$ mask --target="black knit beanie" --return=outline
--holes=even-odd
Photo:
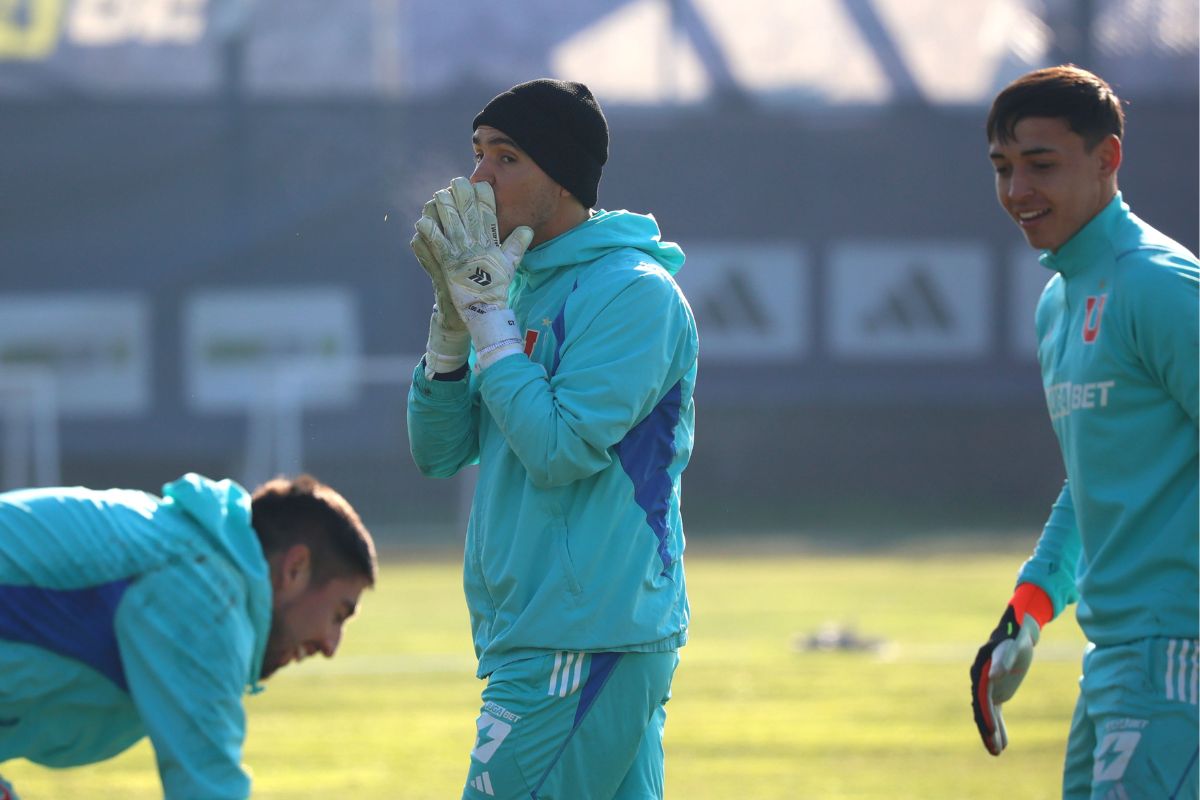
[[[608,155],[608,126],[602,111],[588,88],[582,83],[545,79],[539,79],[517,85],[493,98],[473,120],[472,131],[485,124],[508,135],[555,181],[577,198],[586,209],[595,206],[598,186]]]

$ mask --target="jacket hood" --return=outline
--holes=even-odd
[[[207,537],[208,541],[247,577],[247,609],[256,635],[256,644],[247,682],[257,692],[272,616],[272,592],[269,567],[251,523],[251,496],[245,489],[230,479],[215,481],[194,473],[189,473],[163,486],[163,499],[174,505],[194,521]]]
[[[527,251],[522,259],[520,270],[536,283],[539,274],[555,270],[559,268],[592,261],[615,249],[626,248],[637,249],[658,263],[672,275],[676,274],[684,263],[684,253],[676,243],[661,241],[661,233],[654,217],[622,210],[612,211],[599,210],[584,222],[558,236]]]

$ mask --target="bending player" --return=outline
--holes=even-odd
[[[363,590],[375,583],[376,561],[372,539],[351,506],[338,493],[309,476],[269,481],[251,495],[231,480],[216,482],[191,473],[163,487],[163,497],[133,490],[31,489],[0,494],[0,762],[20,756],[48,767],[71,767],[109,759],[148,735],[153,745],[166,799],[242,800],[250,795],[250,780],[240,764],[246,728],[241,694],[287,664],[318,653],[332,658]]]

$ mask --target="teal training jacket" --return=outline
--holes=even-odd
[[[166,799],[198,798],[240,800],[250,795],[250,781],[240,765],[245,726],[241,697],[247,685],[256,686],[271,624],[272,591],[267,563],[250,522],[250,496],[239,485],[189,474],[163,487],[163,499],[137,490],[68,488],[23,490],[0,494],[0,762],[19,756],[50,767],[70,767],[113,757],[148,734],[153,743]]]
[[[1152,636],[1197,638],[1200,621],[1198,569],[1200,510],[1198,503],[1198,287],[1200,264],[1192,254],[1133,215],[1119,194],[1056,253],[1042,253],[1041,262],[1054,271],[1037,307],[1038,354],[1050,416],[1064,458],[1067,480],[1032,557],[1021,569],[1018,582],[1033,582],[1048,591],[1057,614],[1077,599],[1079,623],[1090,641],[1106,646]]]
[[[680,477],[692,451],[698,340],[693,313],[672,277],[685,261],[680,247],[662,241],[654,218],[623,211],[599,212],[581,225],[526,252],[510,290],[510,303],[525,337],[526,355],[512,355],[458,381],[426,380],[422,366],[416,367],[408,402],[410,448],[416,464],[425,476],[447,477],[476,462],[479,472],[465,543],[464,583],[481,678],[507,662],[551,651],[667,651],[685,644],[689,615],[682,560],[684,541],[680,512]]]

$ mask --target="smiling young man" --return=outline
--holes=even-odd
[[[1072,799],[1197,797],[1198,716],[1200,477],[1198,470],[1198,287],[1200,264],[1192,253],[1133,215],[1118,189],[1124,119],[1120,102],[1102,78],[1070,65],[1034,71],[1014,81],[995,98],[986,125],[998,200],[1052,273],[1037,307],[1038,354],[1052,425],[1061,445],[1067,479],[1030,559],[1020,569],[1013,598],[971,668],[974,717],[986,749],[996,756],[1008,745],[1000,706],[1013,696],[1032,660],[1040,629],[1072,603],[1089,642],[1064,764],[1063,797]]]
[[[375,583],[376,567],[373,541],[351,506],[338,493],[309,476],[269,481],[251,495],[231,480],[215,482],[192,473],[164,486],[162,497],[134,490],[93,490],[80,487],[21,490],[0,494],[0,762],[21,757],[48,767],[71,767],[110,759],[147,735],[154,747],[165,799],[242,800],[250,795],[250,780],[240,764],[246,725],[241,696],[283,666],[318,653],[332,658],[363,590]],[[0,799],[13,794],[0,779]]]
[[[678,650],[686,641],[689,613],[684,581],[680,478],[692,448],[698,341],[693,315],[672,276],[684,263],[681,248],[663,241],[653,216],[593,209],[608,146],[608,125],[591,92],[580,83],[538,79],[515,87],[491,100],[472,123],[475,171],[436,194],[418,223],[412,247],[434,283],[436,301],[425,358],[415,370],[408,408],[410,450],[422,474],[445,478],[476,462],[480,469],[466,537],[464,580],[480,676],[487,679],[463,798],[636,799],[663,798],[663,725]]]

